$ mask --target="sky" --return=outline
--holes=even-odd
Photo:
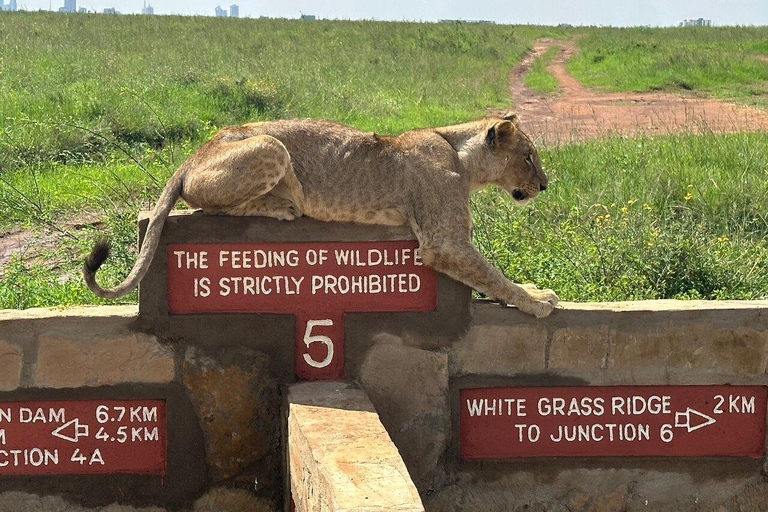
[[[553,25],[568,23],[573,25],[654,26],[677,26],[682,19],[699,18],[711,19],[714,25],[768,25],[768,0],[530,0],[482,1],[460,0],[293,0],[289,1],[239,0],[147,0],[154,8],[157,14],[212,15],[217,4],[227,9],[230,3],[238,3],[241,17],[266,17],[296,18],[302,14],[312,14],[325,19],[368,19],[385,20],[436,21],[440,19],[489,20],[505,24],[536,24]],[[139,13],[144,0],[77,0],[78,6],[100,12],[106,7],[114,7],[122,13]],[[63,0],[17,0],[20,7],[30,10],[48,9],[50,4],[54,11],[63,4]]]

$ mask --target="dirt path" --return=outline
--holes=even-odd
[[[522,117],[524,129],[545,145],[560,144],[619,134],[624,135],[681,133],[711,133],[768,130],[768,112],[712,99],[689,97],[665,93],[602,93],[586,88],[565,70],[565,63],[578,49],[573,40],[554,40],[546,39],[537,42],[529,55],[509,73],[509,87],[516,110]],[[559,82],[559,88],[552,96],[528,89],[523,82],[534,60],[553,45],[558,45],[561,50],[547,69]]]

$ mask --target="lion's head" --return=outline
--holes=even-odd
[[[541,163],[534,144],[531,140],[519,127],[519,119],[517,114],[506,114],[491,126],[487,131],[485,141],[496,158],[499,168],[493,183],[501,187],[509,193],[518,204],[523,204],[533,198],[540,192],[546,190],[549,181],[543,171]]]

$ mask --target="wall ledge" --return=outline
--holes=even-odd
[[[128,305],[102,306],[90,305],[68,307],[34,308],[18,310],[14,309],[0,309],[0,323],[6,321],[31,320],[36,320],[62,318],[133,318],[138,317],[138,304],[130,304]]]
[[[768,309],[768,300],[682,300],[663,299],[659,300],[624,301],[610,302],[561,302],[553,314],[564,311],[592,311],[615,312],[663,312],[686,311],[704,311],[717,310],[721,311],[734,310],[753,310]],[[483,299],[473,300],[473,306],[483,308],[492,307],[499,308],[498,303]]]

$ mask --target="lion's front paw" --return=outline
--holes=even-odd
[[[534,289],[529,289],[527,290],[529,294],[533,299],[537,301],[550,303],[553,307],[558,305],[559,299],[557,295],[553,290],[549,289],[535,289],[535,286]]]
[[[548,289],[540,290],[532,286],[526,286],[527,296],[523,297],[515,301],[515,305],[523,312],[534,316],[537,318],[542,318],[548,316],[555,308],[558,302],[558,298],[554,291]]]
[[[534,316],[537,318],[543,318],[551,314],[555,307],[552,303],[546,301],[532,300],[525,300],[517,304],[518,309],[523,312]]]

